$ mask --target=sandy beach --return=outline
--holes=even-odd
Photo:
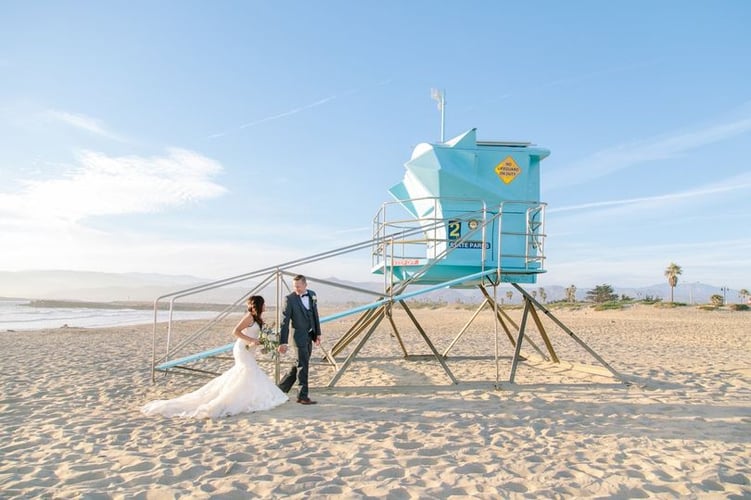
[[[555,311],[556,316],[631,384],[622,384],[565,333],[543,318],[561,364],[546,362],[525,342],[514,384],[508,383],[513,348],[503,332],[497,335],[491,313],[483,312],[448,354],[447,365],[460,384],[453,384],[401,310],[395,309],[394,317],[407,350],[417,358],[406,360],[386,321],[381,324],[334,387],[327,387],[335,371],[318,357],[312,369],[311,395],[319,404],[307,407],[291,401],[273,410],[215,420],[169,419],[143,416],[138,409],[149,400],[173,397],[201,386],[207,378],[157,374],[156,384],[151,384],[152,325],[103,329],[61,329],[30,332],[0,332],[2,395],[0,399],[0,498],[488,498],[751,498],[751,313],[640,305],[621,310],[595,312],[590,308]],[[440,353],[444,351],[471,316],[472,310],[444,308],[413,310]],[[355,319],[324,325],[324,345],[328,350]],[[213,347],[233,341],[228,324],[200,340],[202,347]],[[176,327],[175,339],[184,338],[199,322],[185,322]],[[218,370],[228,368],[227,360],[212,361]],[[508,314],[517,321],[522,313],[517,308]],[[341,363],[356,341],[336,360]],[[529,337],[544,348],[538,334]],[[283,360],[285,368],[293,360],[289,354]]]

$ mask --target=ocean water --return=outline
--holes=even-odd
[[[0,300],[0,332],[31,330],[66,327],[79,327],[88,328],[151,324],[154,318],[152,310],[130,309],[108,309],[67,307],[53,308],[30,306],[30,300]],[[215,317],[218,313],[214,311],[174,311],[172,320],[209,319]],[[167,321],[169,317],[167,311],[158,311],[157,321]]]

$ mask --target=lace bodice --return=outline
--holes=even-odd
[[[247,336],[255,339],[259,338],[260,330],[260,326],[256,323],[254,322],[243,331],[243,333]]]

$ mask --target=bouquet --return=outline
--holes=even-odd
[[[275,359],[278,355],[277,349],[279,345],[279,338],[273,326],[267,326],[263,325],[259,334],[261,353],[266,354],[271,353],[272,358]]]

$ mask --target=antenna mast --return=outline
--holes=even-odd
[[[445,96],[445,90],[441,90],[434,88],[431,91],[431,97],[437,101],[437,106],[441,113],[441,134],[440,139],[442,143],[445,141],[445,103],[446,105]]]

